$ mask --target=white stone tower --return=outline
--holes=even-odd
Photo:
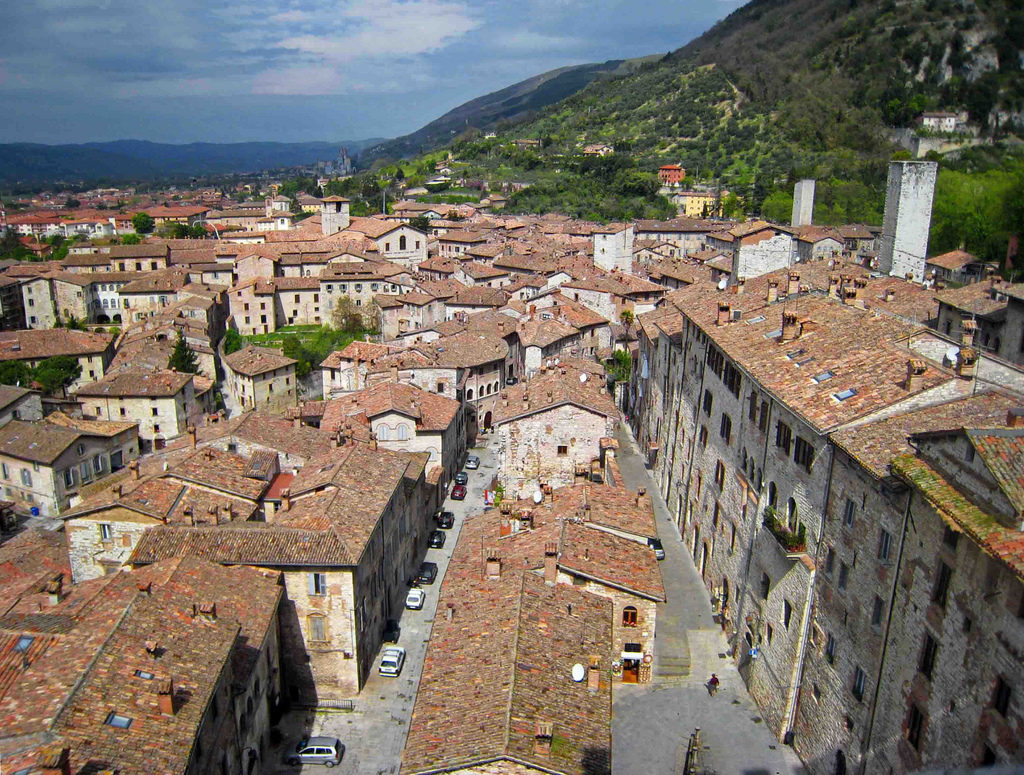
[[[815,179],[802,179],[794,187],[794,201],[791,220],[792,227],[811,225],[813,221],[813,211],[815,188]]]
[[[627,273],[632,271],[632,265],[634,234],[634,229],[632,225],[622,224],[611,224],[605,227],[595,230],[593,234],[594,248],[594,261],[597,266],[608,271],[616,270]]]
[[[878,260],[878,270],[900,278],[910,275],[915,282],[922,282],[924,278],[933,199],[937,175],[937,163],[928,161],[892,161],[889,167],[882,236]]]
[[[322,231],[323,235],[328,236],[348,228],[350,223],[349,200],[339,196],[331,196],[321,199],[321,211]]]

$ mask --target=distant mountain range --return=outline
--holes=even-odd
[[[359,167],[368,167],[374,160],[405,158],[444,145],[461,132],[471,128],[486,130],[496,128],[503,123],[527,120],[544,108],[580,91],[596,80],[626,75],[633,72],[646,62],[657,60],[659,55],[655,56],[563,67],[537,75],[502,89],[474,99],[457,107],[412,133],[368,147],[359,157]]]
[[[61,145],[20,143],[0,145],[0,184],[28,184],[55,181],[119,181],[170,177],[183,178],[195,176],[238,173],[304,165],[337,158],[339,148],[346,147],[353,156],[367,146],[379,143],[381,138],[353,141],[290,143],[271,142],[166,144],[137,140]]]

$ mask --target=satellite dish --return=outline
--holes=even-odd
[[[586,373],[582,373],[579,375],[579,379],[581,383],[585,383],[588,379],[588,375]]]
[[[724,275],[719,281],[717,286],[719,290],[725,290],[728,284],[728,279]]]
[[[540,490],[536,490],[533,495],[533,499],[536,504],[541,503],[543,499],[543,495]]]
[[[583,681],[586,676],[586,669],[581,663],[577,663],[572,666],[571,672],[572,680],[578,683]]]
[[[959,353],[959,349],[955,346],[950,346],[947,350],[944,357],[946,361],[954,365],[957,361]]]

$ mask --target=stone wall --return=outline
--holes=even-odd
[[[889,164],[885,210],[883,218],[883,231],[878,259],[880,271],[902,278],[909,273],[915,282],[922,282],[924,278],[932,204],[937,174],[937,164],[933,162],[918,162],[894,161]]]
[[[794,259],[793,252],[793,239],[788,233],[779,233],[772,237],[755,242],[745,243],[741,242],[733,247],[732,281],[758,276],[772,271],[790,266]]]

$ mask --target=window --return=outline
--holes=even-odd
[[[794,498],[788,498],[787,507],[787,524],[790,531],[797,533],[800,526],[798,508],[797,504]]]
[[[108,523],[101,523],[99,526],[100,540],[105,542],[113,540],[113,536],[112,525]]]
[[[847,498],[844,510],[844,525],[848,528],[853,528],[856,511],[856,505],[852,499]]]
[[[720,492],[724,490],[724,486],[726,475],[726,468],[724,464],[721,460],[718,460],[716,464],[715,473],[715,482]]]
[[[397,439],[401,441],[407,440],[408,436],[407,426],[403,424],[398,426],[397,431]]]
[[[830,547],[827,552],[825,566],[825,570],[826,574],[830,575],[833,573],[835,561],[835,553],[834,548]]]
[[[325,617],[318,615],[310,615],[308,618],[308,625],[309,639],[312,641],[326,641],[325,624]]]
[[[768,410],[769,406],[767,401],[761,401],[758,419],[758,427],[761,432],[765,432],[767,430],[768,422]]]
[[[918,669],[924,676],[930,679],[932,678],[937,652],[937,643],[930,633],[925,633]]]
[[[907,740],[915,749],[919,749],[924,720],[924,716],[916,705],[911,705],[909,711],[907,719]]]
[[[703,400],[703,410],[706,415],[710,417],[712,412],[713,402],[713,396],[709,390],[705,390]]]
[[[318,572],[312,572],[308,574],[309,578],[309,595],[322,596],[326,595],[326,574]]]
[[[622,620],[623,626],[630,627],[636,627],[638,620],[638,613],[636,608],[632,606],[628,606],[623,609]]]
[[[874,628],[880,626],[884,610],[884,603],[880,597],[875,596],[874,601],[871,619],[871,624]]]
[[[83,444],[78,444],[76,448],[77,454],[80,455],[84,454],[85,448]]]
[[[808,471],[810,471],[814,456],[814,450],[813,446],[801,437],[797,437],[795,442],[794,453],[794,461]]]
[[[778,420],[776,428],[776,446],[782,448],[788,456],[790,452],[792,441],[792,432],[788,425]]]
[[[28,487],[32,487],[32,481],[31,472],[27,469],[21,469],[20,473],[21,479],[23,486]]]
[[[749,398],[748,417],[749,421],[756,421],[757,417],[757,395],[756,391],[752,391]]]
[[[63,470],[63,479],[65,488],[72,488],[74,485],[74,467]]]
[[[723,414],[721,419],[720,430],[720,436],[725,440],[726,444],[730,444],[731,438],[732,424],[731,419],[728,415]]]
[[[703,448],[707,446],[708,436],[708,430],[706,426],[702,426],[699,432],[698,441],[700,447]]]
[[[852,690],[855,697],[858,701],[862,701],[865,691],[866,679],[866,675],[862,669],[858,666],[855,667]]]
[[[134,673],[135,676],[145,680],[155,680],[155,674],[147,671],[139,670],[135,670]]]
[[[836,646],[836,640],[830,632],[827,636],[824,652],[826,658],[830,664],[834,664],[835,660]]]
[[[946,605],[952,574],[952,569],[944,563],[940,562],[935,585],[932,596],[932,602],[938,604],[942,609]]]
[[[955,551],[958,543],[959,533],[951,528],[947,525],[945,528],[943,539],[943,544],[950,549]]]
[[[833,394],[833,398],[841,402],[846,400],[856,395],[856,389],[845,389]]]
[[[891,549],[892,537],[886,530],[882,529],[880,532],[880,536],[878,550],[878,558],[882,563],[886,563],[889,561]]]
[[[784,600],[783,615],[783,623],[786,629],[788,630],[790,626],[792,614],[792,606],[788,600]]]
[[[838,577],[838,589],[842,591],[846,589],[848,581],[849,567],[845,562],[841,562]]]
[[[558,456],[567,456],[568,452],[568,445],[558,445],[557,452]]]
[[[767,600],[770,592],[770,588],[771,584],[770,578],[767,574],[763,573],[761,580],[761,588],[760,590],[762,599]]]
[[[132,719],[128,717],[120,715],[114,712],[110,712],[105,721],[106,724],[119,729],[128,729],[132,723]]]
[[[1008,713],[1012,692],[1010,685],[1001,677],[998,676],[993,696],[992,706],[997,712],[1006,717]]]
[[[35,636],[21,636],[13,649],[16,653],[23,653],[27,651],[35,640]]]

